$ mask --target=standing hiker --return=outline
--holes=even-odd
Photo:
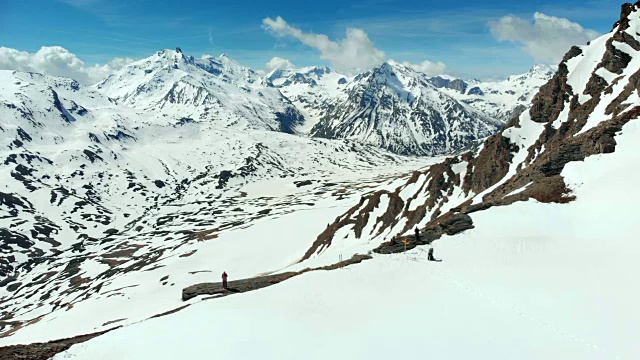
[[[430,247],[428,253],[428,261],[435,261],[435,259],[433,255],[434,250],[433,247]]]
[[[440,262],[443,260],[441,259],[435,259],[433,254],[434,252],[433,246],[432,248],[431,246],[428,252],[428,261]]]
[[[415,232],[415,239],[416,243],[419,243],[420,239],[420,232],[417,226],[416,225]]]
[[[222,275],[222,285],[224,289],[227,289],[227,280],[228,276],[226,272],[223,272]]]

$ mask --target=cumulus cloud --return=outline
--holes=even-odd
[[[273,57],[272,59],[267,62],[265,66],[268,73],[276,69],[291,69],[295,68],[295,65],[289,61],[289,60],[278,57]]]
[[[436,76],[441,75],[446,73],[448,68],[446,64],[442,62],[433,62],[426,60],[417,64],[413,64],[405,61],[401,64],[412,69],[416,71],[421,72],[429,76]]]
[[[580,25],[565,18],[560,18],[536,12],[533,17],[533,22],[516,16],[506,16],[489,23],[489,27],[492,34],[497,40],[521,43],[525,51],[535,60],[554,64],[560,61],[564,54],[569,50],[572,45],[581,45],[600,36],[596,31],[585,29]]]
[[[43,46],[36,53],[31,53],[10,48],[0,47],[0,70],[12,70],[34,72],[55,76],[60,76],[72,78],[84,84],[93,84],[98,82],[106,77],[114,71],[133,61],[133,59],[125,58],[116,58],[104,65],[98,65],[88,66],[74,54],[62,47],[58,46]]]
[[[329,61],[336,70],[349,72],[363,70],[376,66],[384,62],[386,53],[376,48],[363,30],[355,28],[347,28],[345,38],[338,41],[333,41],[323,34],[306,33],[299,29],[291,26],[282,18],[278,16],[274,19],[268,18],[263,19],[263,27],[276,35],[293,37],[306,45],[316,49],[320,52],[321,59]]]

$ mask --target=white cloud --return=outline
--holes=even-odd
[[[560,18],[536,12],[533,18],[533,22],[516,16],[506,16],[488,24],[492,34],[498,41],[506,41],[523,43],[523,48],[534,60],[554,64],[558,63],[572,45],[581,45],[600,36],[596,31],[585,29],[580,25],[565,18]]]
[[[114,71],[133,61],[133,59],[125,58],[115,58],[107,64],[88,66],[74,54],[62,47],[58,46],[43,46],[37,52],[32,53],[4,47],[0,47],[0,69],[5,70],[15,70],[41,73],[49,75],[67,77],[72,78],[84,84],[93,84],[98,82],[106,77]]]
[[[263,19],[263,27],[280,36],[289,36],[297,39],[304,44],[318,50],[321,55],[321,59],[328,60],[337,71],[356,71],[365,70],[383,63],[385,59],[385,53],[376,48],[363,30],[355,28],[347,28],[345,38],[337,42],[331,40],[324,34],[305,33],[300,29],[290,26],[285,20],[278,16],[276,19],[267,18]]]
[[[413,64],[405,61],[401,64],[412,69],[416,71],[421,72],[429,76],[436,76],[441,75],[446,73],[448,68],[446,64],[442,62],[433,62],[426,60],[417,64]]]
[[[278,57],[273,57],[272,59],[267,62],[265,66],[266,68],[267,73],[268,73],[276,69],[291,69],[295,68],[295,65],[288,60]]]

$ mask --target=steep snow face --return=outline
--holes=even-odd
[[[170,123],[183,118],[210,123],[223,127],[229,127],[272,130],[290,132],[304,120],[302,116],[286,97],[252,70],[244,67],[224,54],[217,58],[207,57],[196,59],[174,50],[161,50],[150,57],[130,64],[96,85],[97,89],[119,102],[135,108],[160,114],[159,123]]]
[[[465,81],[458,79],[453,80],[440,77],[429,78],[429,81],[444,92],[488,116],[506,123],[514,113],[518,113],[529,107],[532,99],[542,85],[551,79],[555,71],[552,67],[545,65],[535,65],[528,73],[510,76],[506,80],[495,82],[482,82],[477,80]]]
[[[357,179],[416,168],[423,162],[404,158],[352,142],[305,138],[279,132],[221,127],[212,122],[181,119],[159,121],[156,113],[128,107],[106,96],[99,90],[82,86],[73,80],[20,72],[0,71],[0,250],[0,309],[5,319],[11,318],[18,322],[1,323],[0,332],[6,335],[19,322],[37,318],[52,319],[69,309],[90,297],[101,303],[90,311],[104,310],[110,321],[115,320],[111,293],[99,294],[106,289],[117,290],[120,276],[133,276],[139,287],[143,280],[134,276],[155,266],[170,269],[175,257],[186,254],[184,245],[198,251],[200,242],[217,238],[219,232],[252,226],[254,222],[308,209],[324,198],[330,208],[330,202],[362,195],[366,190]],[[263,189],[259,194],[251,184],[279,180],[284,191],[275,195]],[[202,263],[194,262],[181,270],[185,284]],[[158,307],[148,309],[146,316],[171,309],[172,303],[160,302]],[[164,286],[156,280],[145,296]],[[302,255],[292,248],[289,262]],[[305,180],[308,185],[299,190],[294,182]],[[118,306],[123,306],[131,294],[123,294]]]
[[[320,120],[325,115],[332,103],[344,90],[353,77],[339,73],[329,68],[312,66],[298,69],[276,69],[267,75],[267,79],[280,89],[304,116],[305,122],[296,128],[297,132],[303,134],[307,134]]]
[[[414,71],[398,63],[390,61],[370,71],[355,77],[336,98],[325,104],[325,112],[318,123],[311,129],[311,135],[317,137],[350,139],[384,148],[399,154],[422,155],[433,155],[450,153],[462,149],[471,142],[493,134],[502,123],[492,119],[447,95],[430,84],[426,75]]]

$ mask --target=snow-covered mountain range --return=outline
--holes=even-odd
[[[269,118],[263,109],[264,119],[237,116],[248,121],[220,127],[217,118],[206,122],[198,117],[183,117],[178,109],[140,100],[135,95],[114,100],[96,88],[85,87],[72,80],[29,73],[1,71],[0,150],[2,183],[0,209],[2,215],[1,236],[3,251],[0,255],[0,275],[13,278],[18,267],[64,249],[79,249],[90,243],[102,242],[104,238],[136,229],[136,233],[146,227],[139,222],[151,212],[170,210],[172,202],[209,201],[232,195],[228,187],[262,179],[315,176],[343,171],[363,171],[383,165],[400,164],[407,161],[378,149],[349,142],[338,142],[294,136],[278,131],[264,132],[277,126],[277,115]],[[255,92],[279,94],[276,88],[249,91],[248,98]],[[125,100],[137,103],[140,109],[120,105]],[[133,72],[140,67],[136,62],[123,71]],[[239,94],[234,94],[240,106],[244,106]],[[224,108],[228,117],[236,109]],[[290,105],[280,94],[281,103]],[[263,130],[252,130],[260,125]],[[254,99],[265,99],[266,95]]]
[[[560,349],[564,358],[635,358],[640,356],[634,331],[640,318],[635,309],[638,244],[633,226],[638,195],[636,183],[640,106],[640,4],[625,6],[613,30],[588,44],[571,48],[549,80],[537,91],[530,90],[548,74],[543,67],[494,85],[435,80],[391,61],[354,78],[323,68],[277,70],[263,78],[225,57],[196,59],[168,49],[131,64],[92,88],[72,80],[22,72],[0,71],[0,304],[0,346],[53,340],[114,329],[85,343],[69,348],[57,343],[30,347],[61,358],[91,359],[198,356],[210,350],[212,335],[225,341],[214,344],[223,357],[304,358],[312,348],[319,359],[335,356],[335,347],[313,346],[337,342],[345,356],[419,357],[429,340],[436,355],[463,358],[480,353],[496,358],[527,346],[526,358],[550,358]],[[220,291],[183,300],[183,289],[201,283],[210,288],[224,270],[235,280],[293,273],[296,279],[268,282],[269,288],[240,294]],[[445,263],[425,263],[421,246],[435,240]],[[438,154],[454,152],[495,131],[477,147],[446,157],[406,157],[398,154]],[[531,105],[498,130],[512,111],[534,93]],[[388,330],[422,328],[427,321],[434,326],[408,333],[417,341],[396,347],[408,334]],[[622,310],[597,317],[593,310],[600,306]],[[247,335],[259,340],[260,350],[245,345]],[[365,263],[343,268],[354,254]],[[378,348],[381,336],[395,346]],[[493,321],[510,325],[485,329]],[[409,236],[417,226],[421,239]]]
[[[257,129],[277,130],[290,132],[303,121],[303,117],[282,93],[268,84],[265,80],[252,70],[242,66],[227,56],[195,58],[191,56],[187,56],[180,49],[160,51],[150,57],[128,65],[98,84],[96,88],[120,103],[142,110],[162,115],[164,121],[176,122],[182,120],[212,122],[220,126],[230,126]]]
[[[305,122],[295,130],[300,133],[306,134],[318,123],[320,119],[332,105],[333,101],[343,93],[347,85],[354,78],[339,73],[327,67],[320,67],[315,66],[296,69],[275,69],[265,77],[275,86],[280,89],[285,96],[290,99],[295,106],[305,116]]]
[[[266,129],[333,139],[342,138],[380,147],[396,153],[408,155],[434,155],[454,152],[465,147],[468,143],[490,135],[506,122],[513,110],[526,106],[530,101],[534,91],[546,81],[552,73],[548,67],[536,66],[527,74],[511,77],[503,82],[495,83],[466,82],[458,79],[429,78],[394,61],[390,61],[366,73],[355,76],[346,76],[326,67],[309,67],[297,69],[276,69],[263,78],[252,70],[242,66],[227,56],[194,58],[177,50],[161,50],[150,57],[128,65],[95,86],[99,90],[120,104],[160,115],[159,121],[179,122],[190,121],[212,122],[222,127],[229,126],[253,129]]]
[[[494,119],[500,120],[504,123],[508,122],[514,113],[520,112],[529,106],[533,97],[541,86],[551,79],[555,71],[552,67],[545,65],[536,65],[524,74],[509,76],[506,80],[493,82],[484,82],[477,80],[465,80],[448,77],[433,77],[429,79],[431,83],[449,95]]]
[[[461,149],[472,141],[484,138],[498,130],[502,123],[483,114],[445,94],[430,84],[426,76],[396,62],[389,61],[370,71],[359,75],[346,85],[344,91],[325,104],[325,109],[319,121],[311,130],[311,135],[316,137],[356,139],[360,142],[374,145],[401,154],[433,155],[450,153]]]
[[[0,71],[0,155],[4,188],[0,189],[1,288],[13,299],[28,299],[34,294],[22,286],[41,274],[34,267],[59,268],[59,276],[38,278],[50,293],[35,306],[41,314],[59,309],[61,296],[85,289],[79,284],[109,268],[116,277],[118,267],[143,243],[148,243],[157,253],[177,248],[194,235],[177,237],[158,248],[151,239],[175,223],[179,232],[200,227],[209,231],[212,225],[230,229],[271,215],[276,217],[294,210],[297,205],[283,206],[279,197],[256,200],[255,209],[247,211],[244,186],[282,178],[288,184],[314,185],[315,201],[294,200],[301,205],[323,199],[317,186],[339,186],[335,179],[344,178],[341,190],[326,193],[346,201],[368,190],[351,182],[361,176],[381,176],[423,167],[426,160],[405,158],[392,153],[431,155],[454,151],[495,131],[500,124],[443,93],[429,83],[427,77],[392,61],[357,77],[348,77],[324,67],[272,71],[265,78],[225,56],[194,58],[176,50],[161,50],[148,58],[133,62],[94,86],[86,87],[73,80],[32,73]],[[2,302],[4,314],[35,314],[28,308],[14,308],[15,302]],[[94,275],[66,267],[75,260],[97,270]]]
[[[55,358],[91,359],[112,357],[179,356],[195,357],[210,350],[212,339],[223,338],[216,351],[224,357],[323,358],[338,356],[349,358],[423,357],[427,354],[450,359],[515,357],[526,359],[555,358],[591,359],[640,357],[636,336],[638,320],[636,279],[640,252],[635,229],[636,207],[640,197],[636,184],[640,129],[640,4],[626,4],[613,30],[588,44],[570,49],[549,81],[534,95],[533,106],[485,141],[481,147],[388,182],[340,213],[320,232],[303,261],[278,272],[312,268],[373,250],[372,259],[345,269],[313,271],[266,289],[224,297],[206,296],[183,302],[185,310],[118,329],[72,348]],[[435,240],[443,263],[428,262],[420,246]],[[422,231],[420,244],[410,235],[415,225]],[[145,341],[152,333],[156,341]],[[245,346],[249,337],[253,346]]]
[[[528,73],[508,77],[505,81],[495,82],[467,81],[449,76],[428,77],[394,61],[388,62],[368,72],[355,76],[344,75],[325,67],[311,67],[296,69],[276,69],[266,77],[287,96],[305,117],[304,125],[298,127],[296,131],[318,137],[351,139],[356,141],[381,147],[396,153],[415,155],[429,155],[451,153],[463,148],[472,141],[483,138],[493,133],[508,121],[512,115],[528,107],[536,91],[552,77],[553,68],[543,65],[534,66]]]

